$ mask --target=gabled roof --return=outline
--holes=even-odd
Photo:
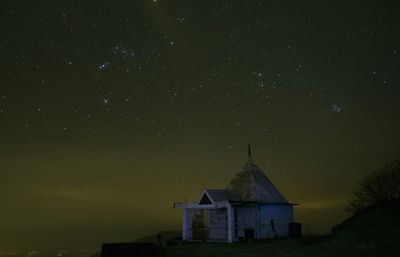
[[[201,198],[198,203],[200,205],[204,205],[213,204],[213,202],[210,198],[206,192],[204,192]]]
[[[254,164],[251,158],[249,159],[240,172],[237,173],[230,183],[227,189],[206,189],[202,196],[206,195],[210,198],[212,202],[228,201],[233,202],[237,201],[248,202],[256,202],[274,204],[290,204],[258,166]]]
[[[205,192],[210,197],[213,202],[225,201],[229,201],[230,199],[230,194],[228,190],[222,189],[206,189]]]
[[[282,204],[289,204],[285,198],[278,190],[258,166],[254,164],[249,154],[249,159],[240,172],[239,171],[232,180],[227,189],[232,193],[231,199],[235,199],[241,201],[253,201],[265,203]]]
[[[203,193],[200,199],[196,202],[187,204],[188,203],[178,203],[173,205],[177,208],[188,208],[188,206],[209,205],[207,204],[225,205],[230,203],[239,204],[253,204],[258,203],[271,204],[298,205],[289,203],[286,199],[273,184],[260,168],[255,164],[253,163],[250,146],[249,144],[248,151],[248,160],[240,172],[237,173],[226,189],[206,189]]]

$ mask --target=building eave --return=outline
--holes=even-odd
[[[178,202],[173,204],[173,208],[178,208],[182,209],[189,208],[203,209],[218,208],[226,208],[230,206],[230,203],[227,201],[217,201],[219,202],[215,202],[212,204],[200,204],[197,202]]]
[[[300,204],[294,203],[273,203],[269,202],[251,201],[229,201],[229,203],[233,206],[256,205],[286,205],[295,206]]]

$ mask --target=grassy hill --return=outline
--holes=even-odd
[[[400,200],[396,200],[389,203],[372,206],[357,214],[337,226],[333,228],[328,242],[331,247],[340,249],[344,252],[347,252],[351,254],[345,254],[342,256],[400,256]]]
[[[202,243],[194,244],[190,244],[179,246],[165,247],[165,255],[169,257],[208,257],[206,256],[215,257],[223,256],[234,257],[260,257],[264,256],[289,257],[316,257],[324,256],[328,257],[332,256],[339,257],[355,256],[372,257],[400,257],[400,201],[396,200],[389,203],[370,207],[345,221],[341,224],[333,228],[330,235],[322,237],[305,237],[298,239],[286,239],[268,240],[251,243],[219,244]]]

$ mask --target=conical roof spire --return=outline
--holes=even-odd
[[[243,167],[241,171],[237,173],[230,183],[227,189],[230,190],[233,198],[242,201],[255,201],[265,203],[284,204],[288,204],[288,202],[282,194],[278,190],[264,173],[257,165],[253,163],[252,158],[251,147],[248,143],[248,161]]]
[[[250,143],[248,143],[248,162],[252,162],[252,158],[251,147]]]

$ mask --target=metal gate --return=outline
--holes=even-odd
[[[213,241],[228,241],[228,233],[227,208],[215,208],[213,209],[190,209],[190,221],[189,236],[190,240]]]

